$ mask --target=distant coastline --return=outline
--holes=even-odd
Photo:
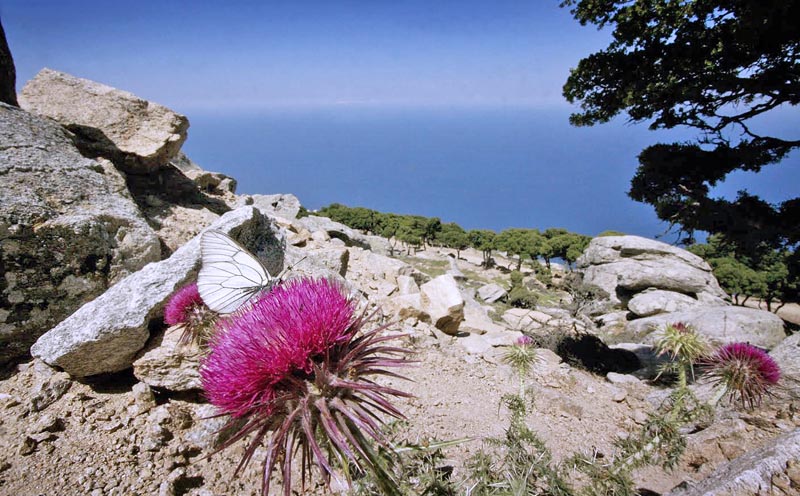
[[[294,193],[310,210],[336,202],[388,212],[434,216],[471,228],[504,229],[511,227],[562,228],[590,235],[611,229],[651,238],[663,235],[669,226],[658,219],[650,206],[631,201],[626,194],[641,149],[654,142],[683,140],[684,133],[649,132],[645,124],[633,125],[620,120],[590,128],[575,128],[568,124],[569,106],[415,106],[352,104],[342,105],[279,107],[241,111],[198,110],[187,112],[191,125],[184,151],[204,168],[237,177],[241,193]],[[778,179],[762,176],[779,184],[800,184],[800,167],[777,168]],[[737,188],[735,178],[727,182]]]

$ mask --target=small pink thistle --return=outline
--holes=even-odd
[[[518,338],[517,337],[516,344],[518,346],[532,346],[534,343],[534,339],[527,335],[523,335]]]
[[[164,321],[171,326],[180,326],[184,329],[179,341],[182,345],[194,340],[201,341],[205,333],[214,325],[214,315],[207,307],[200,296],[196,283],[190,283],[175,292],[166,305],[164,313]]]
[[[730,343],[721,347],[714,356],[705,361],[704,367],[708,372],[713,381],[719,384],[730,394],[732,399],[737,396],[741,399],[743,407],[747,403],[751,408],[761,402],[762,396],[771,394],[770,389],[779,382],[781,375],[780,369],[776,362],[764,351],[747,343]]]
[[[402,414],[388,401],[387,396],[411,396],[398,390],[376,384],[369,376],[382,375],[401,377],[385,369],[407,364],[406,359],[390,357],[406,354],[406,350],[379,344],[399,336],[378,336],[385,326],[359,334],[366,319],[355,316],[355,304],[347,297],[339,284],[330,280],[296,279],[281,285],[262,295],[251,305],[222,322],[220,331],[211,343],[211,350],[200,369],[203,387],[210,402],[232,417],[231,425],[244,418],[244,426],[219,448],[225,448],[254,432],[236,473],[247,464],[257,448],[269,434],[263,477],[263,493],[268,494],[272,469],[281,458],[285,495],[291,494],[291,464],[296,452],[301,454],[301,475],[304,482],[312,462],[316,463],[326,480],[335,473],[332,461],[345,460],[374,471],[381,479],[391,479],[377,459],[370,440],[388,448],[388,444],[380,432],[379,413],[402,419]]]

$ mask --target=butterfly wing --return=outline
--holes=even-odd
[[[272,279],[262,263],[237,242],[221,231],[211,230],[204,233],[201,239],[201,248],[202,266],[198,275],[198,290],[202,299],[211,310],[224,314],[233,312],[252,297],[270,286]]]

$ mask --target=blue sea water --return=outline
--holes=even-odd
[[[456,222],[467,229],[484,228],[499,230],[511,227],[549,228],[559,227],[590,235],[611,229],[649,237],[661,236],[669,226],[657,219],[651,207],[629,199],[626,194],[637,165],[636,155],[646,146],[661,141],[675,141],[693,136],[686,131],[650,132],[644,124],[633,125],[620,120],[586,129],[568,125],[569,107],[387,107],[348,105],[319,107],[272,108],[242,112],[205,110],[187,113],[192,124],[184,151],[205,169],[226,173],[239,181],[238,193],[293,193],[311,210],[335,202],[389,212],[441,217],[443,222]],[[800,179],[797,153],[788,164],[758,174],[761,185],[755,188],[773,202],[796,194]],[[730,194],[754,182],[751,176],[738,175],[719,191]]]

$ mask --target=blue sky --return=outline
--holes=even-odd
[[[582,27],[555,1],[401,1],[370,0],[352,1],[153,1],[121,2],[88,0],[82,1],[0,0],[0,10],[17,66],[19,87],[45,66],[112,85],[185,112],[198,108],[364,103],[378,104],[465,105],[495,104],[518,105],[562,104],[561,87],[570,69],[579,58],[604,45],[609,36],[591,27]]]

